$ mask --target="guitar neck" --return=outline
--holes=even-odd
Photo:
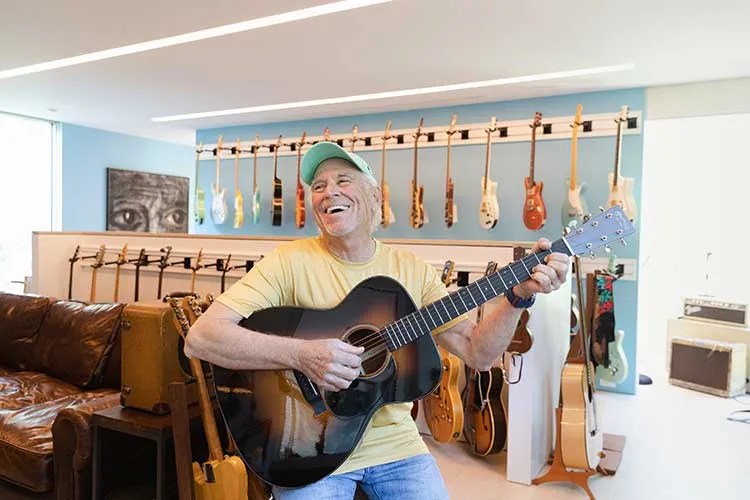
[[[418,187],[418,146],[419,134],[417,134],[415,138],[414,146],[413,163],[413,180],[415,188]]]
[[[121,264],[117,262],[116,266],[114,287],[113,302],[117,303],[119,299],[119,290],[120,280]]]
[[[449,182],[451,177],[451,142],[452,134],[448,133],[446,154],[447,156],[446,173],[446,186]]]
[[[510,264],[493,273],[481,278],[466,286],[410,314],[387,326],[379,332],[384,338],[389,351],[393,351],[416,340],[424,335],[429,335],[431,331],[502,294],[517,284],[530,279],[533,267],[543,262],[547,255],[556,252],[573,255],[565,238],[561,238],[552,243],[550,250],[528,255],[520,260]]]
[[[575,189],[577,185],[577,148],[578,132],[579,124],[576,122],[574,122],[571,143],[571,159],[570,184],[569,189]]]
[[[535,154],[536,132],[536,127],[532,127],[531,149],[530,158],[530,171],[529,175],[532,186],[535,182],[534,178],[535,170]]]
[[[491,160],[491,136],[492,130],[487,129],[487,133],[486,148],[484,177],[485,182],[483,188],[484,191],[486,192],[489,181],[490,168]]]
[[[385,183],[386,161],[386,149],[387,137],[383,137],[383,140],[381,154],[381,188]]]
[[[613,180],[613,188],[617,188],[619,182],[620,170],[620,165],[622,138],[622,120],[618,120],[616,139],[616,149],[614,169]]]
[[[274,180],[278,180],[277,171],[278,148],[278,146],[277,145],[274,150],[273,170],[273,174]]]
[[[253,150],[253,189],[254,193],[257,188],[257,151],[258,147],[256,146]]]

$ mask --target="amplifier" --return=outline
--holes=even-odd
[[[747,326],[747,305],[705,298],[685,298],[683,304],[683,318],[727,324],[743,327]]]
[[[670,345],[669,382],[674,385],[725,397],[732,397],[744,393],[746,388],[746,345],[742,343],[732,343],[693,338],[672,337]]]
[[[121,405],[158,414],[169,413],[168,387],[170,383],[178,381],[187,382],[192,379],[187,359],[182,353],[183,341],[175,326],[173,318],[174,313],[168,305],[159,301],[138,302],[127,305],[123,313],[121,392]],[[196,384],[188,384],[188,403],[197,402]]]

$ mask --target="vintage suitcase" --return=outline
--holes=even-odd
[[[673,337],[670,344],[670,366],[669,381],[674,385],[726,397],[732,397],[744,393],[746,388],[746,345],[742,343],[732,343],[710,340],[693,338]]]
[[[167,304],[159,301],[138,302],[127,305],[123,313],[122,347],[121,398],[121,405],[160,414],[169,413],[168,387],[171,382],[178,381],[186,382],[192,379],[186,357],[181,354],[184,343],[175,326],[172,311]],[[196,384],[188,384],[188,398],[190,403],[197,401]]]

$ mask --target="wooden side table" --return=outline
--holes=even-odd
[[[116,451],[102,450],[102,431],[112,431],[153,441],[156,446],[156,500],[162,500],[166,498],[167,492],[166,467],[171,466],[167,462],[168,453],[173,449],[172,442],[172,421],[170,415],[155,415],[144,411],[118,406],[94,412],[92,416],[93,452],[92,494],[94,500],[102,499],[103,480],[102,465],[104,453],[112,453]],[[191,410],[191,418],[197,416],[197,405]],[[170,462],[173,469],[175,464]]]

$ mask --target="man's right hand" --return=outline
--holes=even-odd
[[[319,340],[301,340],[297,347],[296,360],[296,368],[302,372],[322,389],[332,391],[337,391],[348,388],[354,380],[360,375],[361,365],[360,355],[364,352],[364,347],[356,347],[337,339],[321,339]]]

